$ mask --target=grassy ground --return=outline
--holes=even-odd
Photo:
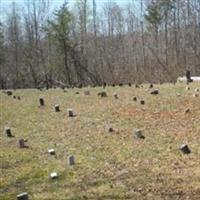
[[[109,97],[103,98],[96,95],[102,88],[73,89],[65,93],[60,89],[52,89],[47,91],[31,90],[14,90],[14,95],[20,95],[22,100],[17,100],[2,93],[0,95],[0,129],[2,133],[0,137],[1,163],[0,199],[8,200],[16,199],[16,195],[22,192],[28,192],[30,199],[39,200],[60,200],[69,199],[73,200],[84,199],[137,199],[160,200],[167,199],[195,200],[200,199],[200,97],[196,98],[192,97],[194,89],[200,85],[191,84],[189,92],[185,90],[185,85],[174,85],[166,84],[154,86],[161,92],[156,96],[152,96],[146,91],[147,85],[142,88],[128,87],[109,87],[105,89]],[[143,129],[146,139],[138,140],[133,137],[133,132],[135,128]],[[188,155],[181,154],[179,148],[182,143],[187,143],[192,152]],[[28,149],[21,149],[17,146],[20,138],[28,139]],[[15,137],[11,138],[5,137],[4,126],[10,126]],[[76,165],[72,167],[68,166],[67,158],[70,154],[75,156]],[[67,108],[73,108],[77,115],[74,119],[67,117]],[[58,180],[50,180],[49,175],[53,170],[59,174]],[[144,99],[146,103],[142,105],[132,100],[133,96]],[[42,95],[46,104],[44,108],[39,108],[39,99]],[[49,148],[55,148],[56,156],[52,156],[47,153]],[[59,113],[54,112],[54,104],[59,104],[61,109]],[[89,89],[91,93],[89,96],[85,96],[83,91]],[[113,98],[113,92],[118,92],[119,100]],[[115,133],[107,132],[109,127],[114,127]],[[190,108],[192,112],[185,114],[186,108]],[[81,94],[75,94],[78,90]]]

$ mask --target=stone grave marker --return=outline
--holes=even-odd
[[[50,178],[53,179],[57,179],[58,177],[58,176],[57,172],[54,172],[50,173]]]
[[[107,97],[107,93],[104,91],[100,92],[97,94],[97,95],[101,97]]]
[[[150,94],[153,95],[158,95],[159,94],[159,90],[157,89],[150,91]]]
[[[139,129],[135,129],[137,130],[134,130],[134,137],[138,139],[145,139],[145,136],[143,135],[143,131]]]
[[[28,147],[25,143],[28,141],[24,139],[19,139],[18,143],[19,141],[19,148],[28,148]]]
[[[85,90],[87,91],[84,91],[84,94],[87,95],[85,96],[90,95],[90,91],[89,90]]]
[[[14,137],[11,132],[11,129],[9,127],[5,127],[5,132],[8,138],[9,137]]]
[[[60,112],[60,109],[59,104],[57,104],[54,106],[55,112]]]
[[[75,165],[75,159],[73,155],[70,155],[68,158],[68,162],[69,166]]]
[[[113,95],[115,99],[119,99],[119,98],[117,93],[114,93]]]
[[[18,195],[17,196],[17,200],[28,200],[28,195],[25,191],[24,193],[22,193]]]
[[[189,145],[184,144],[182,145],[181,145],[180,149],[182,153],[186,154],[190,154],[191,152],[191,151],[188,146]]]
[[[137,97],[133,97],[133,101],[137,101]]]
[[[49,149],[48,152],[50,155],[55,155],[55,150],[53,149]]]
[[[39,100],[40,106],[44,106],[44,99],[43,98],[39,98]]]
[[[75,115],[73,111],[74,110],[70,108],[66,111],[68,111],[68,116],[71,117],[75,117]]]
[[[145,101],[144,100],[140,100],[140,104],[143,105],[145,104]]]

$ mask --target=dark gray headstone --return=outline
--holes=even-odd
[[[60,112],[59,104],[57,104],[53,107],[55,108],[55,112]]]
[[[98,96],[103,97],[107,97],[107,94],[104,90],[103,92],[99,92],[98,95]]]
[[[145,136],[143,135],[143,131],[139,129],[135,129],[137,130],[134,130],[134,137],[140,139],[145,139]]]
[[[150,94],[155,95],[159,94],[159,90],[155,89],[156,90],[152,90],[150,93]]]
[[[70,117],[74,117],[75,116],[72,109],[71,108],[67,110],[68,112],[68,116]]]
[[[39,100],[40,106],[44,106],[44,99],[43,98],[39,98]]]
[[[191,151],[188,146],[189,145],[184,144],[182,146],[181,144],[180,151],[181,149],[182,153],[187,154],[191,153]]]
[[[133,97],[133,101],[137,101],[137,97]]]
[[[145,104],[145,101],[144,100],[140,100],[140,104],[143,105]]]
[[[68,158],[68,163],[70,166],[75,165],[75,159],[73,155],[70,155]]]
[[[25,144],[26,140],[24,139],[19,139],[18,143],[19,141],[19,147],[22,148],[27,148],[29,147]]]
[[[9,137],[13,137],[12,132],[11,134],[11,129],[9,127],[5,127],[5,132],[8,138]]]

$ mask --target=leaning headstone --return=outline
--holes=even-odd
[[[180,151],[181,149],[182,153],[187,154],[191,153],[191,151],[188,146],[189,145],[184,144],[182,146],[181,144]]]
[[[48,152],[50,155],[55,155],[55,150],[53,149],[49,149]]]
[[[185,113],[190,113],[190,109],[188,107],[185,111]]]
[[[12,132],[11,134],[11,129],[9,127],[5,127],[5,132],[8,138],[9,137],[13,137]]]
[[[19,147],[22,148],[27,148],[29,147],[25,144],[26,140],[22,139],[19,139],[18,143],[19,141]]]
[[[153,90],[150,92],[150,94],[155,95],[159,94],[159,90],[157,89]]]
[[[119,98],[117,93],[114,93],[113,95],[115,99],[119,99]]]
[[[69,166],[75,165],[75,159],[73,155],[70,155],[68,158],[68,162]]]
[[[135,130],[134,131],[134,136],[139,139],[145,139],[145,135],[144,137],[142,130],[138,129],[137,129]]]
[[[144,100],[140,100],[140,104],[143,105],[145,104],[145,101]]]
[[[55,108],[55,112],[60,112],[59,104],[57,104],[53,107]]]
[[[17,196],[17,200],[28,200],[28,195],[25,191],[24,193],[22,193],[18,195]]]
[[[137,101],[137,97],[133,97],[133,101]]]
[[[68,112],[68,116],[70,117],[74,117],[75,116],[73,112],[73,108],[72,110],[71,108],[67,110]]]
[[[89,90],[85,90],[87,91],[84,91],[85,96],[86,95],[90,95],[90,91]]]
[[[39,100],[40,106],[44,106],[44,99],[43,98],[39,98]]]
[[[50,173],[50,178],[53,179],[57,179],[58,177],[58,176],[57,172],[54,172]]]

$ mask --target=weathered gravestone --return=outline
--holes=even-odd
[[[189,145],[184,144],[182,145],[181,145],[180,149],[182,153],[187,154],[191,153],[191,151],[188,146]]]
[[[68,111],[68,116],[70,117],[74,117],[76,115],[73,113],[73,109],[69,108],[71,109],[66,110]]]
[[[133,101],[137,101],[137,97],[133,97]]]
[[[68,162],[69,166],[75,165],[75,159],[73,155],[70,155],[68,158]]]
[[[55,155],[55,150],[53,149],[49,149],[48,152],[50,155]]]
[[[97,94],[97,95],[101,97],[107,97],[107,93],[104,91],[100,92]]]
[[[28,195],[25,191],[24,193],[22,193],[18,195],[17,196],[17,200],[28,200]]]
[[[84,94],[87,95],[85,96],[90,95],[90,91],[89,90],[85,90],[87,91],[84,91]]]
[[[143,105],[145,104],[145,101],[144,100],[140,100],[140,104]]]
[[[11,129],[9,127],[5,127],[5,132],[8,138],[9,137],[14,137],[11,132]]]
[[[53,179],[57,179],[58,177],[58,176],[57,172],[54,172],[50,173],[50,178]]]
[[[18,143],[19,141],[19,148],[28,148],[28,147],[25,143],[28,141],[24,139],[19,139]]]
[[[114,93],[113,95],[115,99],[119,99],[119,98],[117,93]]]
[[[143,135],[143,131],[139,129],[136,129],[136,131],[135,129],[133,133],[135,138],[140,139],[145,139],[145,136]]]
[[[159,90],[157,89],[150,91],[150,94],[153,95],[158,95],[159,94]]]
[[[43,98],[39,98],[39,100],[40,106],[44,106],[44,99]]]
[[[60,112],[60,109],[59,104],[57,104],[54,106],[55,112]]]

